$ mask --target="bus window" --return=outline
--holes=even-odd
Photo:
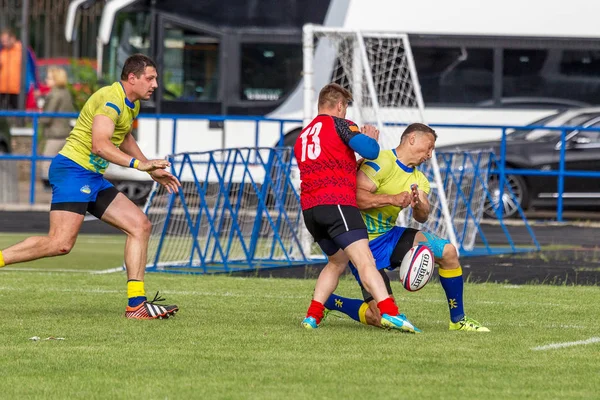
[[[165,31],[164,48],[164,69],[162,80],[164,87],[163,100],[187,101],[192,102],[206,102],[217,101],[218,97],[219,71],[219,39],[201,33],[184,30],[179,28],[167,27]]]
[[[566,50],[562,52],[562,58],[560,64],[560,73],[569,76],[593,77],[598,79],[600,74],[600,51],[596,50]]]
[[[150,14],[146,12],[124,12],[117,15],[111,37],[110,46],[106,47],[107,55],[104,60],[103,70],[108,71],[108,79],[115,80],[119,79],[122,68],[127,57],[132,54],[137,53],[149,54],[150,42],[149,34]]]
[[[240,99],[251,101],[278,101],[294,88],[301,76],[302,68],[302,49],[300,44],[242,43],[241,48],[241,64]]]
[[[504,50],[503,61],[503,80],[502,97],[508,98],[513,97],[534,97],[539,98],[550,97],[554,98],[550,88],[545,88],[546,83],[541,73],[548,55],[548,50],[530,49],[512,49],[508,50]]]
[[[560,71],[561,77],[565,82],[574,82],[571,92],[575,96],[575,99],[590,104],[598,104],[600,97],[600,51],[596,50],[566,50],[562,52],[560,64]]]
[[[583,102],[589,104],[597,104],[600,93],[600,52],[594,51],[551,49],[513,49],[504,51],[503,84],[503,97],[526,97],[560,99]]]
[[[433,47],[423,47],[415,46],[412,50],[424,101],[426,105],[431,104],[445,104],[450,105],[473,104],[488,101],[493,98],[493,50],[484,48],[471,48],[459,47],[455,48]]]

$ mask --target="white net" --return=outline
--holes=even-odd
[[[412,72],[409,43],[406,35],[357,34],[356,32],[324,32],[316,31],[315,35],[318,45],[319,52],[335,52],[332,81],[339,84],[353,93],[353,104],[348,113],[348,117],[359,125],[370,124],[378,126],[380,131],[380,143],[384,149],[397,146],[401,134],[405,126],[399,125],[423,121],[419,103],[418,81]]]
[[[475,246],[477,236],[479,232],[479,224],[483,215],[485,200],[489,196],[488,183],[491,153],[487,151],[475,151],[472,152],[436,153],[437,159],[446,196],[448,200],[452,223],[457,239],[463,250],[471,251]],[[448,238],[447,225],[442,223],[443,217],[439,204],[439,192],[433,183],[429,199],[432,206],[430,217],[423,225],[411,218],[409,209],[399,222],[409,221],[408,226],[433,233],[444,238]],[[433,175],[432,164],[428,162],[420,167],[421,171],[433,182]]]
[[[352,92],[354,100],[347,117],[360,125],[367,124],[377,125],[380,131],[380,144],[383,150],[393,148],[399,144],[401,135],[407,125],[417,122],[423,122],[424,107],[409,41],[406,34],[346,31],[313,26],[307,29],[304,43],[305,69],[305,93],[312,97],[319,88],[314,86],[333,82],[338,83]],[[488,173],[489,157],[465,153],[447,158],[439,155],[421,167],[429,178],[432,189],[429,197],[432,209],[428,222],[422,226],[410,217],[410,211],[402,213],[397,224],[423,229],[448,239],[463,249],[470,249],[474,246],[487,188],[487,180],[478,179],[478,174]],[[323,81],[317,68],[322,68],[327,59],[332,66],[332,75]],[[305,99],[305,114],[309,113],[308,100]]]
[[[293,186],[290,149],[228,149],[202,153],[186,153],[173,156],[171,160],[182,183],[181,195],[171,195],[160,185],[155,186],[146,206],[146,212],[152,224],[147,263],[148,268],[197,272],[230,271],[272,266],[288,265],[305,260],[300,250],[299,231],[301,212],[298,195]]]

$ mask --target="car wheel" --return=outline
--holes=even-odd
[[[140,205],[145,203],[146,199],[152,188],[152,183],[145,182],[131,181],[123,181],[114,183],[115,187],[121,192],[129,199],[136,204]]]
[[[505,188],[501,193],[499,186],[499,175],[491,175],[488,184],[489,192],[492,198],[492,202],[487,198],[484,207],[484,213],[486,217],[493,218],[497,218],[497,207],[501,202],[502,210],[502,214],[504,218],[510,218],[518,215],[519,205],[522,209],[526,209],[528,205],[528,191],[524,180],[521,176],[513,175],[506,175]],[[514,198],[510,194],[506,187],[510,187]]]
[[[9,152],[8,150],[8,146],[4,143],[0,142],[0,154],[5,154]]]

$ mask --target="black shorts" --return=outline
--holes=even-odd
[[[91,202],[67,202],[51,203],[51,210],[58,210],[67,211],[79,214],[84,215],[88,212],[92,215],[101,220],[103,215],[108,207],[120,192],[114,187],[110,187],[99,192],[95,201]]]
[[[325,205],[313,207],[303,211],[304,222],[308,231],[326,254],[330,256],[354,242],[361,239],[368,239],[368,234],[365,224],[358,208],[353,206],[337,205]]]
[[[415,237],[419,230],[412,228],[406,228],[403,234],[398,240],[394,249],[390,257],[390,268],[392,269],[396,268],[400,266],[404,257],[413,246],[414,241]]]

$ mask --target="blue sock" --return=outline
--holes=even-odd
[[[459,265],[458,269],[446,270],[439,268],[439,274],[440,282],[446,294],[450,313],[451,322],[457,322],[465,316],[463,302],[463,282],[462,269]]]
[[[148,299],[144,296],[140,296],[138,297],[133,297],[128,299],[128,306],[131,307],[136,307]]]
[[[339,311],[347,315],[351,318],[355,320],[364,324],[367,324],[366,319],[366,312],[368,308],[368,304],[363,301],[364,300],[346,298],[339,296],[334,293],[328,299],[324,304],[327,309],[332,310]]]

